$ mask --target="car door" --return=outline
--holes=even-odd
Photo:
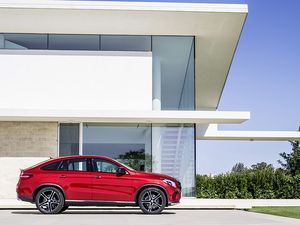
[[[86,158],[75,158],[77,159],[64,160],[60,167],[58,171],[58,177],[60,184],[64,189],[66,194],[66,200],[92,200],[91,190],[92,180],[94,177],[94,173],[91,172],[91,164],[90,159]]]
[[[95,176],[94,176],[92,188],[92,196],[93,200],[102,201],[128,201],[132,200],[132,196],[134,191],[132,184],[132,176],[128,172],[123,175],[119,175],[116,173],[119,166],[113,162],[105,159],[93,158],[92,161]]]

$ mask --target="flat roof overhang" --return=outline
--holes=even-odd
[[[238,124],[250,119],[250,112],[237,112],[203,111],[111,111],[79,110],[61,110],[41,109],[37,110],[21,109],[0,109],[0,121],[37,121],[70,122],[92,122],[115,123],[156,123],[165,124],[176,123],[174,124],[183,123],[190,123],[205,124],[210,123],[233,124]]]
[[[216,110],[223,90],[230,67],[246,18],[248,10],[247,5],[241,4],[215,4],[193,3],[170,3],[138,2],[66,1],[25,1],[5,0],[0,2],[0,32],[17,33],[44,33],[67,34],[101,34],[124,35],[184,35],[195,36],[196,97],[196,110]]]
[[[249,141],[283,141],[296,140],[300,140],[300,132],[294,131],[217,131],[217,132],[209,134],[207,134],[203,136],[197,136],[196,139],[199,140],[228,140]]]
[[[197,132],[196,139],[199,140],[227,140],[250,141],[283,141],[296,140],[300,140],[300,132],[296,131],[244,131],[222,130],[218,130],[218,125],[216,124],[211,124],[207,125],[198,125],[197,128]]]

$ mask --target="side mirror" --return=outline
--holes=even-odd
[[[117,172],[117,175],[122,176],[120,175],[125,175],[126,174],[126,170],[122,167],[119,167],[116,172]]]

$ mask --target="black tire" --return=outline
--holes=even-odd
[[[57,214],[61,212],[65,205],[65,200],[63,195],[61,191],[58,189],[54,187],[43,187],[37,194],[35,198],[35,200],[36,206],[39,211],[44,214]]]
[[[149,214],[159,214],[162,212],[166,205],[166,197],[163,191],[158,188],[152,187],[151,187],[144,189],[140,194],[138,199],[138,203],[140,208],[144,213]]]
[[[70,207],[68,205],[64,205],[64,206],[59,213],[61,213],[68,209]]]

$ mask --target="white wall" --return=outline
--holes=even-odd
[[[97,110],[152,110],[152,58],[151,53],[145,52],[112,52],[62,51],[14,50],[2,50],[0,54],[0,108],[23,109],[68,109],[74,110],[78,109]]]
[[[40,157],[0,157],[0,163],[1,167],[0,174],[1,179],[0,180],[0,199],[3,198],[16,198],[16,187],[19,177],[20,173],[20,169],[25,169],[38,163],[46,160],[50,158]]]

